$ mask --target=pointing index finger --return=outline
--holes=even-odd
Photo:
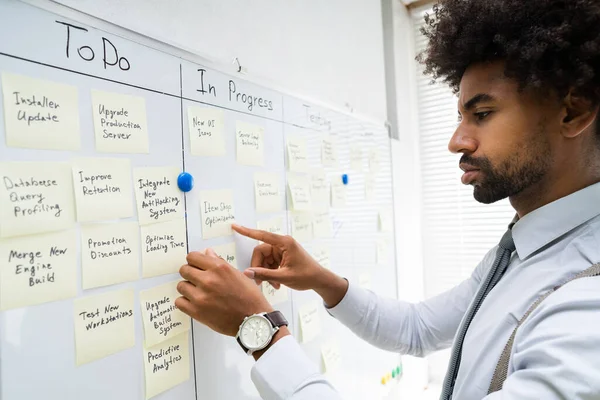
[[[234,224],[232,227],[233,230],[242,235],[253,239],[261,241],[268,244],[275,245],[284,245],[284,236],[279,235],[265,231],[248,228]]]

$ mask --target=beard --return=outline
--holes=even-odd
[[[549,143],[545,141],[536,143],[530,143],[496,166],[486,157],[474,158],[464,154],[461,158],[460,163],[464,163],[479,169],[483,178],[480,182],[474,182],[474,197],[476,201],[485,204],[490,204],[518,194],[538,183],[546,176],[551,164],[551,153]]]

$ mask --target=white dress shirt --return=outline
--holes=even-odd
[[[586,278],[569,283],[550,296],[535,310],[518,330],[510,359],[508,377],[501,391],[487,395],[493,373],[504,347],[519,319],[540,295],[594,264],[600,262],[600,182],[536,210],[520,219],[512,229],[516,247],[505,275],[489,294],[471,323],[464,342],[461,363],[453,395],[454,400],[583,400],[600,399],[600,277]],[[398,353],[420,356],[451,346],[459,325],[480,284],[494,261],[497,248],[493,248],[476,268],[471,277],[447,292],[417,304],[382,298],[371,292],[350,284],[347,294],[337,306],[327,311],[360,337],[377,347]],[[252,370],[252,379],[264,400],[292,399],[297,400],[339,399],[340,397],[308,359],[292,336],[279,341],[261,357]]]

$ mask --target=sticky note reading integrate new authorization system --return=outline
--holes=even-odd
[[[4,116],[6,131],[6,144],[11,147],[60,150],[78,150],[80,146],[78,95],[77,87],[2,72],[2,80],[4,107]]]
[[[134,289],[128,289],[122,290],[109,292],[99,295],[80,298],[74,301],[74,315],[76,354],[76,364],[79,365],[93,361],[135,346],[134,309]]]
[[[331,185],[331,208],[340,208],[345,207],[346,203],[346,196],[347,190],[345,185],[340,181],[334,180]]]
[[[83,289],[87,289],[136,280],[139,278],[139,258],[140,254],[139,229],[137,222],[122,222],[118,223],[82,224],[81,229],[82,284]]]
[[[133,217],[133,199],[130,160],[123,158],[80,158],[73,161],[73,178],[77,210],[77,219],[81,222],[87,222]]]
[[[236,148],[237,162],[244,165],[257,166],[262,166],[264,163],[264,128],[260,126],[238,121],[236,124]]]
[[[135,191],[139,223],[142,225],[179,219],[184,217],[183,206],[183,196],[177,185],[177,178],[179,174],[179,168],[175,167],[146,167],[144,168],[135,168],[133,172],[134,178],[134,187]]]
[[[319,312],[320,303],[317,301],[312,301],[300,307],[299,312],[300,323],[302,336],[302,343],[306,343],[316,338],[321,332],[321,326]]]
[[[295,136],[290,136],[287,140],[287,145],[288,167],[289,171],[296,172],[306,172],[308,168],[308,161],[307,146],[306,139],[301,137]]]
[[[225,244],[212,247],[214,251],[218,255],[231,265],[236,268],[238,268],[235,242]]]
[[[305,242],[309,241],[313,239],[312,220],[312,215],[307,212],[292,212],[292,224],[291,229],[293,238],[300,242]]]
[[[321,345],[321,351],[324,367],[324,373],[330,373],[334,372],[340,368],[341,362],[341,354],[339,346],[336,341],[331,340]]]
[[[96,148],[97,152],[122,153],[149,153],[149,143],[145,99],[142,97],[92,90],[93,115],[95,132]]]
[[[308,211],[312,209],[312,204],[310,190],[310,185],[309,181],[306,176],[300,175],[288,174],[288,186],[293,210],[298,211]]]
[[[279,188],[279,175],[272,173],[254,173],[255,198],[256,210],[259,213],[265,213],[281,211],[282,209],[282,197]]]
[[[60,230],[72,228],[75,223],[75,207],[71,169],[71,165],[67,163],[51,162],[1,162],[0,167],[0,237],[6,237]]]
[[[328,136],[322,139],[322,147],[321,151],[322,161],[323,166],[330,167],[337,167],[338,163],[337,149],[336,147],[335,140],[330,136]]]
[[[191,328],[191,319],[175,306],[175,300],[181,296],[177,290],[177,285],[179,281],[174,281],[150,289],[141,291],[140,296],[145,342],[145,347],[150,347],[187,331]]]
[[[223,134],[224,126],[224,118],[223,111],[215,108],[188,106],[188,125],[190,138],[191,154],[195,156],[224,156],[226,152],[225,142]]]
[[[173,387],[186,381],[190,378],[189,332],[185,332],[152,347],[144,348],[143,357],[145,376],[145,398],[149,399]]]
[[[282,284],[279,289],[275,289],[269,282],[263,281],[261,285],[262,289],[262,293],[272,306],[282,303],[288,300],[288,295],[289,289]]]
[[[202,222],[202,238],[207,239],[222,236],[232,235],[232,231],[231,226],[235,219],[233,199],[233,195],[231,190],[210,190],[200,192],[200,207]]]
[[[141,227],[142,270],[143,278],[179,272],[179,268],[185,263],[187,253],[186,232],[185,219],[180,219]]]
[[[77,253],[76,234],[74,230],[62,231],[61,232],[11,238],[0,241],[0,293],[0,309],[3,310],[34,305],[77,296]]]

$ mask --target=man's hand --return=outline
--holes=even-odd
[[[244,318],[250,315],[263,312],[270,312],[274,310],[257,286],[240,272],[215,254],[213,250],[209,249],[204,252],[192,252],[187,255],[187,264],[180,267],[180,275],[186,280],[179,283],[176,289],[183,295],[174,302],[178,308],[189,316],[219,333],[235,337]]]
[[[255,248],[252,256],[250,268],[245,270],[244,274],[258,283],[268,281],[277,289],[281,284],[299,291],[313,289],[322,297],[327,305],[334,306],[340,302],[346,293],[348,286],[347,281],[321,266],[308,254],[304,248],[291,237],[274,234],[269,232],[242,227],[234,224],[232,228],[241,235],[264,242]]]

